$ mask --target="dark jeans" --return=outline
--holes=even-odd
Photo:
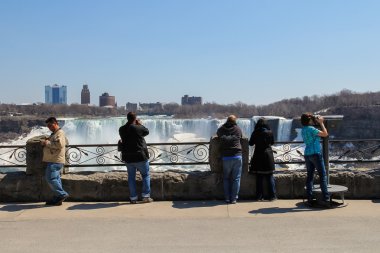
[[[310,202],[313,198],[313,191],[312,193],[313,187],[314,172],[316,168],[320,178],[320,187],[322,192],[323,198],[323,200],[328,201],[330,200],[329,194],[327,188],[327,179],[326,172],[322,155],[320,154],[312,154],[314,155],[309,155],[305,156],[305,159],[307,171],[307,176],[306,187],[307,197]]]
[[[267,181],[267,189],[269,194],[268,199],[271,199],[276,198],[276,193],[275,182],[274,178],[273,173],[269,174],[258,174],[260,173],[256,174],[256,198],[258,199],[262,199],[264,196],[264,180]]]

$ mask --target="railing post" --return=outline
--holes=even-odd
[[[329,168],[330,170],[329,163],[329,136],[322,138],[322,142],[323,152],[324,163],[326,171],[327,185],[329,185]],[[326,120],[324,123],[327,130],[328,130],[328,123]]]

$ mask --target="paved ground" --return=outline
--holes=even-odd
[[[380,201],[362,200],[347,200],[347,207],[326,210],[305,208],[301,200],[279,200],[274,202],[241,202],[235,205],[226,205],[220,201],[198,201],[158,202],[134,205],[122,202],[92,203],[66,202],[60,207],[46,207],[41,203],[18,204],[10,203],[0,204],[0,253],[27,252],[74,252],[78,253],[87,252],[216,252],[368,252],[380,252]]]

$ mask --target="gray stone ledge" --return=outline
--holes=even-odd
[[[156,172],[151,173],[151,185],[152,197],[157,200],[206,200],[223,199],[223,182],[221,173],[205,172],[169,172],[160,173]],[[70,201],[124,201],[128,200],[129,193],[128,186],[128,176],[127,172],[88,172],[84,173],[73,173],[61,175],[64,188],[70,195]],[[50,192],[43,177],[39,175],[28,175],[24,172],[14,172],[16,173],[0,174],[0,201],[5,202],[28,202],[43,201],[51,197]],[[345,194],[346,198],[361,199],[380,198],[380,169],[375,170],[361,171],[350,170],[336,171],[330,172],[330,183],[347,186],[349,191]],[[304,195],[304,186],[306,178],[306,171],[282,171],[275,173],[277,193],[279,198],[287,199],[302,198]],[[245,173],[242,175],[240,195],[240,199],[253,199],[255,194],[255,176]],[[137,183],[138,191],[141,192],[141,178],[138,173],[137,178]]]

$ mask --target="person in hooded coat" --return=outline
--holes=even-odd
[[[250,138],[249,143],[250,146],[255,146],[254,153],[251,159],[250,168],[250,174],[256,174],[256,199],[260,201],[264,199],[272,201],[277,199],[276,194],[275,182],[273,174],[275,169],[275,165],[274,160],[273,151],[271,147],[274,143],[274,139],[273,134],[270,128],[265,119],[261,118],[256,124],[253,132]],[[270,194],[264,198],[264,180],[267,181],[267,192]]]
[[[223,181],[225,201],[227,203],[236,204],[240,188],[240,182],[242,171],[242,147],[240,141],[242,137],[242,132],[240,128],[236,122],[237,119],[235,115],[230,115],[227,119],[226,123],[221,126],[217,131],[217,135],[221,141],[221,149],[223,164]]]

